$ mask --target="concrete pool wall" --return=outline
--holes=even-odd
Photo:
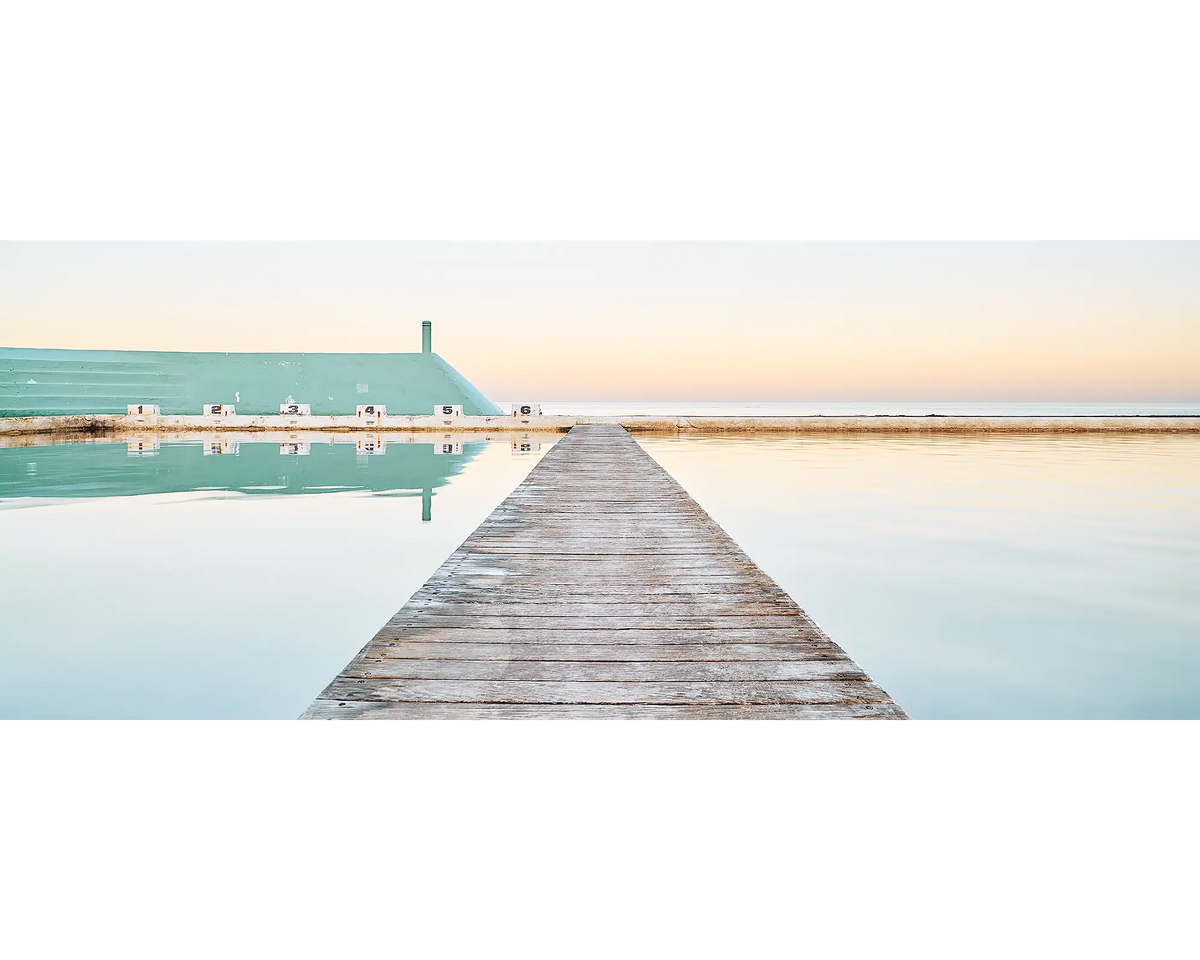
[[[1157,417],[1135,416],[1097,417],[996,417],[904,416],[748,418],[689,417],[465,416],[386,415],[369,424],[354,416],[169,416],[119,416],[103,414],[0,419],[0,436],[89,434],[110,435],[150,431],[262,431],[375,432],[386,430],[413,432],[468,432],[477,433],[526,432],[563,433],[579,423],[617,423],[633,433],[672,434],[676,433],[877,434],[974,434],[978,433],[1045,434],[1116,433],[1200,433],[1200,417]]]

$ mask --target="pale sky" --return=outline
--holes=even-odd
[[[15,243],[0,243],[0,346],[242,351],[419,351],[421,320],[433,322],[434,349],[491,397],[582,400],[1200,400],[1200,243],[763,243]]]

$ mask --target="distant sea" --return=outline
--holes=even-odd
[[[961,401],[845,401],[743,402],[715,401],[545,401],[540,401],[543,414],[550,415],[633,417],[637,416],[758,417],[828,416],[927,416],[933,414],[944,416],[1010,417],[1113,416],[1200,416],[1200,400],[1173,402],[987,402]],[[510,400],[498,403],[504,411],[510,410]]]

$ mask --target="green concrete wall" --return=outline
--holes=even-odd
[[[199,415],[205,403],[233,404],[240,415],[279,414],[279,406],[290,395],[298,403],[310,403],[313,415],[354,415],[357,404],[385,404],[390,415],[432,415],[434,404],[461,404],[466,415],[499,415],[501,410],[436,353],[363,354],[279,353],[272,354],[57,350],[0,348],[0,417],[46,416],[80,414],[124,414],[128,403],[158,403],[164,415]]]

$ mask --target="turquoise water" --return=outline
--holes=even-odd
[[[782,587],[916,718],[1200,718],[1200,438],[1190,436],[760,437],[646,438],[639,440]]]
[[[987,437],[722,437],[641,437],[640,441],[795,599],[915,717],[1200,717],[1200,438],[1183,436]],[[534,438],[527,453],[505,440],[394,438],[213,440],[93,442],[0,448],[0,717],[295,717],[544,454],[554,438]]]

